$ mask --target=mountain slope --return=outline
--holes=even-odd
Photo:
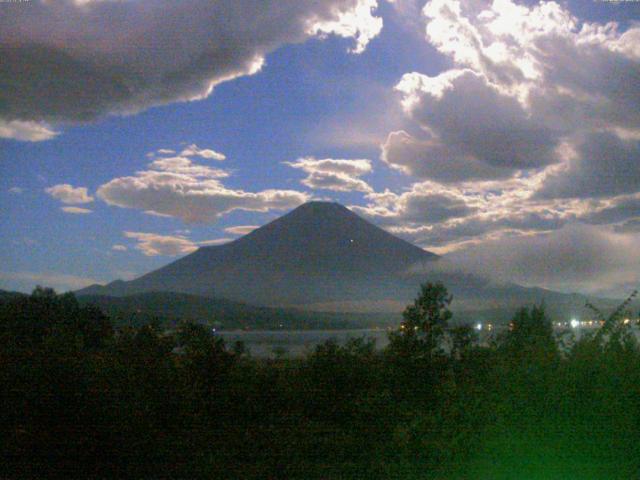
[[[362,219],[343,206],[334,203],[310,202],[237,240],[220,246],[204,247],[179,260],[130,282],[117,281],[104,287],[92,286],[77,293],[119,296],[152,291],[169,291],[224,298],[260,305],[296,305],[332,301],[349,301],[370,298],[385,299],[394,287],[395,279],[417,263],[430,262],[438,257],[396,237]]]
[[[460,272],[444,272],[439,257],[396,237],[366,221],[338,203],[310,202],[237,240],[220,246],[204,247],[168,265],[129,282],[117,281],[105,286],[93,286],[77,292],[81,295],[123,296],[151,292],[173,292],[243,302],[252,305],[293,307],[319,311],[366,312],[379,311],[398,312],[415,297],[420,284],[427,281],[442,281],[454,296],[454,309],[466,313],[467,318],[495,317],[498,311],[512,313],[518,306],[544,302],[555,318],[566,318],[583,313],[586,297],[579,295],[567,295],[538,288],[527,288],[512,284],[496,284],[487,278]]]

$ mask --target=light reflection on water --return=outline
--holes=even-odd
[[[293,331],[289,330],[275,331],[226,331],[215,333],[223,338],[228,346],[232,346],[235,341],[243,341],[253,357],[273,357],[279,351],[289,357],[300,357],[312,352],[316,346],[333,338],[338,344],[343,345],[350,339],[356,338],[375,339],[377,349],[383,348],[388,344],[387,329],[354,329],[352,330],[315,330],[303,331],[299,330]]]
[[[252,357],[267,358],[282,355],[288,357],[302,357],[312,352],[316,346],[333,338],[338,344],[343,345],[350,339],[358,338],[373,339],[378,350],[388,346],[388,330],[384,328],[377,329],[321,330],[287,330],[265,331],[227,331],[217,332],[216,335],[222,337],[230,348],[237,341],[243,341]],[[570,342],[565,346],[570,347],[572,336],[575,341],[588,332],[594,333],[598,328],[580,328],[576,329],[554,326],[556,337]],[[491,332],[484,330],[479,332],[479,344],[487,346],[501,332],[505,330],[507,326],[495,326]],[[640,340],[640,332],[634,327],[635,336]]]

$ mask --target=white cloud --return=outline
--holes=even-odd
[[[531,6],[519,5],[510,0],[495,0],[489,3],[470,0],[430,0],[424,7],[425,37],[453,66],[437,75],[407,72],[396,86],[407,121],[389,134],[381,149],[381,159],[391,167],[420,180],[403,193],[368,193],[369,203],[358,211],[394,232],[427,247],[450,251],[489,241],[535,235],[560,229],[574,221],[614,225],[621,231],[623,222],[640,214],[640,97],[636,84],[640,74],[640,51],[635,40],[640,39],[640,26],[632,24],[623,32],[621,25],[580,22],[561,4],[544,1]]]
[[[61,210],[65,212],[65,213],[76,214],[88,214],[92,213],[92,210],[84,208],[69,206],[67,207],[61,207]]]
[[[210,149],[200,149],[197,145],[193,144],[183,150],[180,155],[188,157],[193,156],[198,156],[207,159],[221,161],[225,160],[226,156],[223,154]]]
[[[350,50],[354,53],[362,53],[365,49],[368,43],[379,34],[383,26],[383,19],[373,16],[372,13],[377,7],[377,0],[362,0],[357,3],[353,9],[343,11],[338,14],[337,18],[328,20],[315,21],[310,24],[308,31],[312,34],[335,34],[347,38],[351,37],[356,39],[356,46]]]
[[[0,118],[0,138],[11,139],[22,141],[36,142],[50,140],[60,133],[55,131],[45,123],[41,122],[14,120],[7,121]]]
[[[124,208],[135,208],[152,215],[176,217],[188,223],[203,222],[213,222],[223,215],[235,210],[266,212],[272,210],[284,210],[296,207],[309,199],[308,194],[292,190],[282,190],[270,189],[256,192],[228,189],[218,180],[229,175],[225,171],[194,163],[186,157],[172,157],[153,161],[147,170],[138,172],[133,176],[115,178],[98,188],[97,196],[108,204]]]
[[[90,196],[86,187],[74,187],[69,184],[59,184],[45,189],[45,192],[54,198],[66,204],[84,204],[93,202],[94,197]]]
[[[24,190],[22,188],[18,187],[12,187],[8,189],[8,191],[9,193],[18,195],[23,193]]]
[[[174,256],[191,253],[199,248],[195,243],[183,236],[179,235],[163,235],[151,233],[125,231],[123,233],[125,237],[134,239],[138,241],[136,248],[147,256]]]
[[[216,85],[241,76],[254,74],[262,68],[267,54],[286,44],[302,42],[312,37],[333,34],[355,40],[354,52],[361,52],[382,27],[382,20],[373,16],[372,11],[377,5],[376,0],[283,0],[266,4],[252,0],[236,0],[232,2],[212,2],[208,0],[192,0],[188,2],[170,2],[150,0],[143,3],[114,1],[55,1],[33,0],[27,10],[18,8],[3,9],[5,14],[0,17],[0,56],[3,60],[3,70],[0,115],[6,121],[87,121],[108,114],[131,114],[157,105],[201,99],[210,95]]]
[[[351,191],[372,192],[371,187],[359,177],[372,171],[371,161],[364,159],[316,159],[312,157],[301,158],[294,162],[283,162],[289,166],[303,171],[309,175],[300,182],[312,189],[321,189],[337,191]]]
[[[249,233],[258,228],[259,228],[259,226],[251,225],[243,225],[239,226],[234,226],[225,228],[224,231],[231,234],[238,235],[245,235]]]
[[[229,238],[221,238],[195,242],[183,235],[166,235],[144,232],[137,232],[125,231],[123,233],[125,237],[134,239],[138,242],[135,248],[147,256],[174,256],[188,254],[193,252],[201,246],[213,246],[227,243],[234,240]],[[126,247],[122,245],[114,245],[113,250],[125,251]]]
[[[125,245],[117,244],[116,244],[112,246],[112,250],[117,251],[127,251],[128,249]]]

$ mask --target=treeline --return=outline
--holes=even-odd
[[[171,334],[154,325],[114,328],[109,318],[95,307],[80,305],[71,293],[59,296],[49,289],[37,288],[32,295],[0,301],[0,478],[154,478],[269,479],[637,479],[640,471],[640,350],[630,329],[636,319],[625,312],[626,303],[606,319],[598,332],[559,346],[543,308],[522,309],[513,319],[509,329],[488,346],[479,346],[472,327],[449,327],[451,298],[441,284],[426,284],[404,313],[402,326],[390,336],[389,348],[378,352],[370,341],[352,340],[343,346],[327,341],[305,359],[256,360],[247,355],[242,344],[227,346],[204,326],[184,322]]]

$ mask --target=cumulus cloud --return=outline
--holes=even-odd
[[[231,234],[238,235],[245,235],[249,233],[258,228],[259,228],[259,226],[251,225],[243,225],[239,226],[234,226],[225,228],[224,231]]]
[[[632,24],[624,30],[616,23],[603,24],[582,22],[555,1],[522,6],[510,0],[494,0],[490,3],[467,0],[429,0],[422,10],[426,40],[451,62],[452,67],[437,74],[405,73],[395,87],[407,121],[389,134],[381,149],[381,160],[392,167],[418,180],[405,193],[368,193],[368,204],[358,211],[405,238],[441,252],[464,249],[475,244],[557,231],[576,221],[594,225],[612,225],[620,233],[635,228],[632,221],[624,227],[626,221],[640,216],[640,94],[636,86],[640,73],[640,26]]]
[[[567,163],[567,167],[559,171],[547,179],[538,193],[542,197],[560,198],[567,197],[597,197],[612,196],[637,192],[640,188],[640,140],[625,140],[612,133],[606,132],[599,132],[588,135],[586,139],[577,146],[577,154]]]
[[[448,159],[458,164],[457,174],[473,178],[494,171],[500,176],[504,176],[503,169],[508,173],[521,169],[540,167],[556,161],[555,147],[559,139],[559,134],[546,126],[541,120],[531,116],[520,103],[517,98],[503,93],[482,75],[467,69],[447,71],[435,77],[414,73],[406,74],[395,88],[403,94],[403,105],[410,117],[432,136],[421,142],[422,150],[420,161],[435,171],[446,169]],[[383,157],[389,164],[402,166],[403,157],[396,157],[389,149]],[[414,165],[412,173],[421,171]]]
[[[466,157],[445,144],[437,140],[416,138],[405,131],[400,130],[389,134],[382,148],[381,159],[391,167],[418,178],[431,179],[446,183],[463,181],[506,178],[513,174],[513,169],[494,167],[482,162],[476,158]]]
[[[478,202],[471,197],[467,197],[460,192],[443,188],[436,183],[427,182],[420,184],[414,184],[410,190],[399,195],[387,190],[381,193],[372,193],[365,197],[371,201],[366,207],[354,206],[350,207],[355,211],[379,224],[393,225],[398,224],[416,226],[440,223],[450,219],[469,216],[477,210],[479,206]]]
[[[92,210],[84,208],[78,207],[69,206],[67,207],[61,207],[61,210],[66,213],[75,214],[88,214],[92,213]]]
[[[222,161],[226,159],[225,155],[216,151],[209,149],[200,149],[197,145],[193,144],[183,150],[180,155],[188,157],[194,156],[198,156],[206,159]],[[158,153],[175,153],[172,151],[162,150],[158,150]]]
[[[12,120],[8,121],[0,118],[0,138],[11,139],[22,141],[35,142],[50,140],[60,133],[52,130],[50,126],[43,122]]]
[[[205,222],[214,222],[221,216],[235,210],[266,212],[272,210],[284,210],[296,207],[309,199],[308,194],[299,191],[271,189],[255,192],[226,188],[219,179],[229,176],[226,171],[204,165],[200,165],[185,157],[178,156],[158,159],[150,163],[147,170],[139,171],[133,176],[115,178],[99,187],[96,195],[107,204],[120,207],[139,209],[149,214],[179,218],[188,223]]]
[[[134,239],[138,242],[135,248],[147,256],[173,256],[189,254],[195,251],[201,246],[207,246],[220,245],[233,240],[226,238],[222,238],[195,242],[182,235],[163,235],[154,233],[125,231],[123,235],[128,238]],[[114,245],[113,249],[123,251],[127,248],[120,245]]]
[[[142,252],[145,256],[175,256],[183,254],[188,254],[198,249],[197,245],[186,237],[179,235],[163,235],[151,233],[139,232],[125,231],[123,236],[139,241],[135,248]]]
[[[425,135],[415,139],[402,131],[390,136],[383,149],[382,160],[415,176],[443,181],[456,181],[514,176],[523,170],[537,169],[566,160],[560,148],[567,144],[580,156],[586,156],[591,140],[584,141],[585,136],[605,131],[613,135],[639,136],[640,130],[640,95],[635,87],[640,70],[640,53],[632,40],[640,37],[640,27],[632,26],[622,33],[615,23],[604,25],[579,21],[565,8],[554,2],[543,2],[531,7],[516,4],[510,0],[495,0],[490,4],[461,0],[431,0],[424,7],[426,40],[455,63],[455,68],[431,77],[415,72],[405,74],[396,87],[402,95],[402,104],[407,115]],[[589,167],[594,163],[588,160],[573,165]],[[589,195],[586,184],[581,196]]]
[[[74,187],[69,184],[58,184],[45,189],[45,192],[54,198],[66,204],[84,204],[94,202],[94,197],[88,194],[88,189],[85,187]]]
[[[371,162],[366,159],[316,159],[312,157],[301,158],[294,162],[283,162],[289,166],[303,171],[309,175],[300,182],[312,189],[322,189],[336,191],[351,191],[372,192],[371,187],[359,177],[372,172]]]
[[[252,0],[168,2],[163,0],[141,2],[101,1],[35,0],[26,4],[4,4],[0,17],[0,57],[3,61],[0,77],[0,118],[6,122],[47,122],[88,121],[107,114],[131,114],[153,106],[206,98],[220,82],[259,72],[267,54],[285,44],[302,42],[309,38],[331,34],[355,40],[354,52],[361,52],[382,27],[382,20],[374,16],[377,0],[284,0],[266,5]],[[52,135],[42,131],[40,140]]]

